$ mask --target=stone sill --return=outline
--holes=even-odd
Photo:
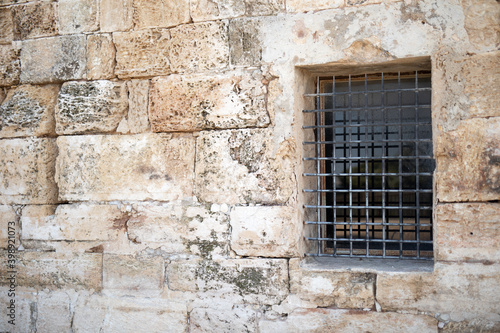
[[[432,260],[410,260],[371,258],[344,258],[322,257],[306,257],[301,261],[300,266],[302,269],[314,271],[314,270],[323,271],[327,270],[334,272],[361,272],[366,273],[389,272],[414,272],[433,273],[434,263]]]

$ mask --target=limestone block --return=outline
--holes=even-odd
[[[152,200],[169,201],[191,197],[193,189],[194,149],[194,138],[190,136],[178,136],[151,134],[143,135],[119,136],[104,136],[100,135],[59,137],[57,141],[59,152],[56,168],[56,181],[59,186],[59,195],[62,200],[79,201],[96,200],[100,201],[121,200]]]
[[[258,16],[275,15],[285,10],[285,0],[245,0],[241,1],[227,0],[216,0],[212,1],[198,0],[191,0],[191,15],[194,22],[240,17],[243,16]]]
[[[461,321],[480,320],[500,321],[500,316],[498,312],[498,304],[500,285],[500,271],[498,265],[490,262],[480,263],[443,263],[437,262],[434,266],[434,273],[410,273],[380,272],[377,276],[376,287],[377,293],[376,298],[383,311],[422,311],[444,315],[451,321]]]
[[[471,201],[486,201],[499,200],[500,194],[500,117],[484,119],[480,118],[464,120],[456,130],[441,134],[438,138],[435,149],[437,164],[436,180],[437,186],[437,196],[439,201],[444,202]]]
[[[228,24],[224,21],[217,21],[215,22],[208,22],[184,25],[179,26],[170,30],[172,37],[169,52],[169,56],[173,72],[192,72],[205,71],[211,69],[221,69],[227,67],[229,60]]]
[[[465,28],[469,37],[469,40],[474,47],[480,50],[497,49],[500,44],[500,27],[498,23],[498,19],[500,15],[500,5],[495,0],[462,0],[461,4],[464,10],[465,18]]]
[[[128,31],[133,27],[133,0],[101,0],[100,5],[100,30],[103,32]]]
[[[37,332],[70,332],[72,321],[71,300],[68,294],[64,291],[56,292],[39,291],[38,297],[36,307],[37,307],[36,329]]]
[[[12,13],[11,8],[0,8],[0,44],[4,44],[11,43],[14,38],[14,27]]]
[[[97,14],[98,12],[98,4],[97,0],[59,0],[58,2],[59,34],[71,34],[95,31],[99,29]]]
[[[142,258],[138,258],[131,256],[124,255],[104,254],[103,259],[103,291],[105,294],[130,296],[139,295],[151,297],[159,295],[163,288],[164,278],[164,260],[162,257]]]
[[[57,148],[54,139],[41,139],[32,138],[28,139],[18,139],[0,140],[0,203],[5,204],[44,204],[57,202],[57,187],[54,181],[55,163],[57,152]]]
[[[36,294],[28,292],[21,291],[20,288],[16,288],[15,295],[16,293],[15,302],[15,326],[7,321],[12,318],[7,317],[7,310],[4,313],[4,318],[0,322],[0,332],[28,332],[35,328],[36,320]],[[0,287],[0,307],[5,310],[10,303],[11,298],[8,297],[10,287],[6,286],[4,287]]]
[[[197,141],[196,174],[196,196],[202,200],[209,202],[233,204],[248,203],[273,204],[277,205],[286,203],[295,188],[292,160],[296,159],[295,152],[295,141],[289,140],[274,142],[270,131],[261,129],[245,129],[247,130],[230,131],[202,132]]]
[[[10,249],[16,248],[20,245],[19,240],[19,227],[18,218],[15,209],[11,206],[4,205],[0,205],[0,249],[8,249],[10,244]]]
[[[344,0],[287,0],[286,5],[287,12],[303,12],[320,10],[343,7],[344,5]]]
[[[92,80],[109,79],[114,77],[115,57],[115,48],[110,34],[96,34],[87,36],[87,79]]]
[[[160,27],[171,27],[190,22],[189,0],[134,0],[134,20],[136,29]]]
[[[311,302],[321,307],[327,307],[334,306],[340,308],[353,308],[358,309],[369,308],[373,308],[375,300],[374,292],[376,277],[374,273],[348,272],[341,272],[325,269],[320,269],[302,268],[300,265],[300,259],[291,259],[289,264],[290,266],[290,290],[292,294],[296,294],[303,300]]]
[[[288,332],[292,333],[305,332],[311,333],[316,332],[373,332],[396,333],[402,332],[415,333],[437,333],[438,331],[436,319],[430,316],[398,313],[387,313],[368,311],[361,311],[337,309],[298,309],[289,314],[284,320],[261,320],[259,323],[260,332],[266,333],[275,332]]]
[[[56,241],[60,240],[77,241],[107,241],[116,240],[119,232],[123,232],[124,227],[123,223],[127,221],[128,216],[120,211],[116,205],[100,205],[81,203],[79,204],[74,204],[54,206],[49,205],[31,206],[27,206],[22,210],[21,223],[23,228],[23,232],[22,236],[23,240],[41,240]]]
[[[236,207],[232,209],[230,217],[231,229],[231,249],[241,256],[282,257],[287,257],[300,256],[298,245],[301,239],[300,229],[302,222],[298,222],[300,218],[295,214],[295,210],[289,207],[279,206],[254,206],[252,207]]]
[[[117,82],[102,80],[97,81],[71,82],[63,83],[59,93],[55,116],[56,120],[56,132],[61,135],[66,134],[101,133],[106,133],[115,132],[121,120],[126,114],[128,106],[128,98],[126,82]]]
[[[240,305],[236,305],[231,309],[195,308],[190,312],[190,332],[211,332],[215,333],[222,332],[257,332],[257,318],[256,311],[249,306]]]
[[[26,85],[22,85],[10,90],[5,100],[0,107],[0,137],[4,138],[13,137],[55,135],[55,130],[54,111],[56,103],[59,87],[55,85],[38,86]]]
[[[20,57],[20,50],[17,46],[13,45],[0,45],[0,87],[18,84],[21,72]]]
[[[116,49],[116,63],[115,73],[121,78],[142,77],[146,77],[162,75],[167,75],[171,73],[169,56],[170,36],[169,30],[163,29],[149,29],[145,30],[130,32],[121,32],[113,33],[113,39]]]
[[[30,3],[12,7],[12,11],[14,24],[14,34],[16,39],[26,39],[38,37],[44,37],[57,35],[58,31],[56,25],[57,23],[55,11],[55,4],[52,2],[42,2]]]
[[[173,261],[167,265],[166,274],[169,290],[198,292],[220,298],[231,297],[236,300],[239,294],[241,301],[253,303],[276,304],[283,300],[288,293],[288,272],[287,261],[282,259],[240,259],[198,260],[193,259],[186,261]]]
[[[229,26],[230,53],[231,65],[236,66],[257,66],[260,64],[262,57],[262,48],[260,34],[261,20],[257,18],[250,19],[239,19],[231,20]]]
[[[491,322],[478,320],[474,320],[470,322],[447,322],[441,330],[441,332],[446,333],[456,333],[471,332],[494,333],[500,331],[500,322]]]
[[[436,206],[435,234],[436,240],[436,259],[450,261],[473,261],[478,260],[495,261],[500,262],[500,249],[497,244],[500,244],[500,204],[496,203],[459,203],[455,204],[440,204]]]
[[[44,83],[83,79],[86,71],[86,37],[83,35],[73,35],[69,36],[64,36],[23,41],[21,52],[21,81],[24,83]]]
[[[151,93],[149,109],[151,125],[154,132],[184,131],[194,131],[208,129],[241,128],[248,127],[261,127],[270,123],[266,108],[266,89],[262,82],[262,77],[260,71],[250,72],[240,71],[215,75],[171,75],[165,78],[156,78],[152,80]]]
[[[128,116],[124,118],[118,127],[117,131],[121,133],[142,133],[150,131],[150,126],[148,114],[148,105],[150,81],[148,80],[131,80],[127,82],[129,102]]]

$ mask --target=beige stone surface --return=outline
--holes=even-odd
[[[360,311],[337,309],[298,309],[291,313],[283,320],[263,320],[259,322],[259,329],[261,333],[282,332],[288,332],[292,333],[301,332],[315,333],[326,332],[372,332],[397,333],[401,332],[424,333],[438,333],[437,320],[431,316],[395,313],[384,313],[369,311]]]
[[[106,133],[115,132],[121,120],[126,114],[128,110],[128,100],[127,87],[125,82],[118,82],[112,81],[101,80],[97,81],[67,82],[62,85],[59,93],[55,115],[56,121],[56,131],[59,135],[68,134],[101,133]]]
[[[36,136],[55,135],[55,130],[54,111],[56,103],[59,87],[55,85],[36,86],[30,85],[22,85],[10,90],[6,98],[0,107],[0,138],[31,136]]]
[[[296,145],[294,141],[290,140],[274,142],[270,131],[262,129],[244,129],[246,130],[232,131],[202,132],[197,139],[196,178],[196,194],[200,199],[208,202],[234,204],[241,203],[280,204],[286,203],[294,191],[295,183],[292,160],[295,156]]]
[[[100,31],[105,32],[128,31],[133,27],[133,15],[134,11],[133,4],[133,0],[101,0],[100,5],[100,13],[99,17],[100,23]]]
[[[266,87],[262,82],[263,78],[259,70],[253,71],[234,71],[217,75],[171,75],[165,78],[156,78],[152,80],[149,110],[149,116],[153,132],[186,131],[195,131],[207,129],[217,129],[255,127],[261,127],[270,123],[266,108]]]
[[[497,49],[500,44],[500,25],[498,24],[500,15],[500,6],[496,0],[462,0],[461,3],[464,11],[465,19],[465,28],[469,37],[469,40],[474,47],[480,50]]]
[[[321,10],[333,8],[339,8],[344,6],[344,0],[287,0],[286,6],[287,12],[305,12],[317,10]]]
[[[170,43],[169,54],[172,70],[174,73],[205,71],[211,69],[218,69],[227,68],[229,61],[228,23],[224,21],[215,21],[211,22],[198,23],[179,26],[170,30],[172,38]]]
[[[95,31],[99,29],[98,12],[98,0],[58,0],[58,12],[59,34],[71,34]]]
[[[456,130],[441,134],[435,144],[435,152],[437,163],[436,181],[437,185],[437,197],[440,202],[475,201],[486,201],[499,200],[500,194],[500,117],[483,119],[479,118],[462,121],[460,125]]]
[[[21,72],[20,53],[20,48],[14,45],[0,45],[0,87],[7,86],[18,84]]]
[[[56,292],[51,292],[41,291],[38,295],[36,306],[37,306],[36,331],[39,332],[66,332],[71,331],[72,318],[71,301],[70,296],[66,293],[62,291]]]
[[[20,232],[18,220],[19,220],[14,207],[6,205],[0,205],[0,249],[9,249],[7,248],[16,249],[20,245],[19,240],[19,234]]]
[[[11,42],[14,38],[14,29],[12,12],[11,8],[0,8],[0,44],[6,44]]]
[[[24,83],[44,83],[83,79],[85,75],[86,67],[86,37],[82,35],[65,36],[37,39],[24,41],[22,44],[21,55],[21,81]]]
[[[189,0],[134,0],[134,20],[136,29],[152,28],[157,27],[171,27],[190,22],[191,18],[190,15]]]
[[[189,324],[190,332],[211,332],[215,333],[222,332],[257,332],[257,327],[258,319],[256,311],[251,306],[239,305],[235,305],[232,309],[197,308],[194,308],[190,313],[190,320]]]
[[[191,197],[193,188],[194,148],[194,139],[191,135],[183,136],[178,136],[155,134],[116,136],[95,135],[91,136],[75,136],[59,137],[57,141],[59,152],[55,177],[59,187],[59,196],[62,200],[77,201],[97,200],[101,201],[122,200],[154,200],[169,201]]]
[[[57,202],[57,187],[54,181],[55,163],[57,152],[57,148],[54,139],[42,139],[31,138],[27,139],[16,139],[0,140],[0,204],[44,204]]]
[[[231,18],[246,16],[254,16],[275,15],[285,10],[285,0],[245,0],[241,1],[227,0],[213,0],[209,1],[203,0],[191,0],[191,15],[194,22]]]
[[[167,75],[171,73],[169,56],[170,36],[170,31],[166,29],[147,29],[145,30],[130,32],[121,32],[113,33],[113,39],[116,49],[116,63],[115,73],[121,78],[144,77],[159,75]]]
[[[148,114],[149,95],[150,87],[150,80],[131,80],[127,81],[127,85],[129,101],[129,106],[127,118],[122,119],[117,131],[121,133],[134,133],[132,134],[150,132],[150,124]]]
[[[15,39],[26,39],[38,37],[44,37],[57,35],[58,31],[56,22],[55,3],[43,1],[44,2],[35,2],[12,7],[14,26],[14,31]]]
[[[474,320],[470,322],[449,322],[445,324],[441,331],[444,333],[461,333],[468,332],[495,333],[500,331],[500,322],[490,322],[479,320]]]
[[[6,320],[0,320],[0,330],[7,332],[14,332],[14,327],[19,332],[28,332],[35,327],[35,318],[32,316],[37,313],[35,309],[36,299],[36,294],[29,292],[21,291],[20,288],[16,288],[15,310],[16,314],[15,326],[11,324]],[[4,287],[0,287],[0,306],[5,310],[10,303],[11,298],[8,297],[10,287],[6,286]],[[5,318],[9,320],[12,318],[7,317],[5,312]]]
[[[110,34],[95,34],[87,36],[87,79],[92,80],[109,79],[114,77],[115,57],[116,50],[113,44],[112,37]]]
[[[299,218],[294,208],[283,206],[270,206],[266,207],[254,206],[252,207],[234,207],[231,211],[230,219],[231,229],[231,249],[241,256],[282,257],[287,257],[300,256],[299,249],[301,226],[302,222],[298,222]]]
[[[261,19],[257,18],[246,19],[245,17],[241,19],[235,19],[230,21],[229,27],[230,55],[231,65],[236,66],[257,66],[260,64],[262,57],[262,44],[260,36]]]

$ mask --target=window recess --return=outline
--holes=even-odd
[[[314,256],[398,258],[405,259],[433,259],[432,232],[433,173],[435,167],[432,144],[431,107],[431,79],[429,71],[416,71],[325,77],[317,77],[315,93],[305,95],[315,100],[315,108],[303,111],[313,123],[305,125],[304,160],[308,187],[304,190],[309,200],[305,206],[307,235],[311,250],[307,255]]]

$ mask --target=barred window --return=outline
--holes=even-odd
[[[305,206],[307,212],[307,238],[312,246],[309,255],[316,256],[379,257],[386,258],[433,259],[432,232],[433,172],[435,167],[432,145],[431,104],[431,80],[429,71],[421,71],[323,77],[317,77],[316,93],[306,95],[315,98],[315,109],[303,111],[312,115],[315,123],[304,126],[306,131],[312,131],[304,143],[306,154],[305,160],[312,166],[305,173],[310,188],[305,189],[313,200]]]

